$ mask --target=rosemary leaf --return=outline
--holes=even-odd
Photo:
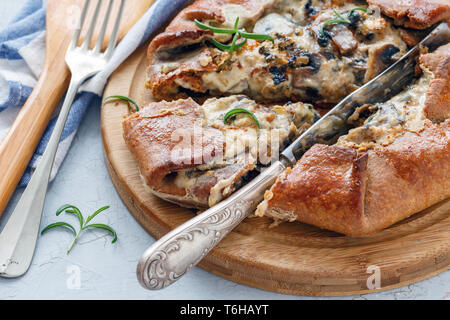
[[[203,30],[209,30],[213,32],[213,33],[222,34],[232,34],[236,33],[236,30],[232,29],[219,28],[210,26],[202,23],[199,20],[195,19],[194,21],[197,27]]]
[[[110,96],[104,99],[104,102],[108,101],[106,100],[115,99],[122,100],[133,104],[135,108],[135,111],[138,112],[140,110],[138,104],[132,99],[128,97],[120,95],[116,95],[114,96]]]
[[[333,9],[333,10],[335,14],[339,19],[344,21],[350,23],[349,19],[344,17],[343,15],[342,17],[342,13],[341,15],[337,10]]]
[[[251,39],[261,41],[265,41],[267,40],[273,42],[275,41],[274,38],[269,35],[261,34],[250,33],[240,30],[239,32],[242,37],[247,39]]]
[[[371,9],[367,8],[358,7],[356,8],[351,9],[349,13],[348,14],[349,18],[353,13],[353,12],[358,11],[362,11],[371,15],[372,13],[373,15],[373,11]]]
[[[230,50],[229,49],[230,53],[231,54],[235,49],[237,40],[239,37],[239,33],[236,33],[233,38]]]
[[[246,114],[248,115],[256,122],[258,129],[262,129],[261,128],[260,124],[256,116],[250,111],[246,109],[242,108],[235,108],[226,113],[226,114],[224,117],[224,124],[228,124],[229,119],[238,114]]]
[[[349,24],[351,23],[350,18],[355,11],[362,11],[372,15],[372,10],[366,8],[358,7],[357,7],[352,9],[348,12],[347,17],[345,17],[340,13],[337,10],[333,9],[334,12],[338,19],[330,19],[324,22],[321,28],[320,35],[322,38],[325,37],[325,29],[328,25],[338,23],[345,23]]]
[[[106,230],[111,232],[113,236],[112,244],[113,242],[114,244],[117,240],[117,234],[115,230],[109,226],[108,226],[104,224],[92,224],[84,227],[84,229],[93,228],[98,228]]]
[[[238,29],[240,18],[238,17],[237,16],[234,27],[235,32],[239,30]]]
[[[56,227],[65,227],[69,229],[73,232],[74,235],[78,234],[77,233],[74,227],[71,225],[65,222],[57,222],[52,224],[51,224],[46,227],[41,231],[41,235],[48,231],[49,230]]]
[[[78,217],[80,225],[80,227],[82,227],[84,223],[84,219],[82,215],[80,210],[75,206],[68,204],[62,206],[57,210],[56,215],[57,216],[58,216],[63,212],[71,213],[76,215]]]
[[[110,206],[105,206],[101,208],[96,211],[86,219],[86,223],[84,224],[87,224],[89,222],[96,216],[100,213],[110,208]]]
[[[331,19],[324,22],[324,24],[322,26],[321,31],[320,33],[323,38],[325,35],[325,29],[328,25],[332,24],[341,23],[346,23],[350,22],[346,19]]]
[[[236,50],[242,47],[247,43],[247,39],[244,39],[243,41],[235,45],[235,50]]]
[[[232,48],[231,47],[230,45],[226,45],[219,42],[213,38],[212,37],[211,41],[216,47],[223,51],[228,51]]]

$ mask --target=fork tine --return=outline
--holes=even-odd
[[[90,4],[90,0],[86,0],[82,11],[78,25],[76,30],[75,31],[73,39],[72,38],[71,48],[75,48],[77,46],[81,32],[82,28],[83,27],[87,12]]]
[[[89,49],[89,46],[92,39],[93,34],[96,24],[98,16],[101,6],[102,0],[98,0],[98,1],[93,18],[92,19],[91,24],[89,28],[88,33],[84,42],[82,46],[83,49]]]
[[[120,8],[118,14],[115,26],[112,34],[110,40],[109,44],[105,52],[105,56],[108,60],[111,57],[116,45],[118,38],[118,33],[123,13],[124,10],[125,0],[121,0]]]
[[[106,29],[108,24],[108,22],[111,12],[112,7],[114,3],[114,0],[110,0],[106,15],[105,16],[105,17],[102,28],[99,35],[96,45],[94,49],[94,53],[99,53],[102,47],[103,42],[105,34]]]

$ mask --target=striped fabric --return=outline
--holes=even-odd
[[[46,0],[28,0],[19,13],[0,34],[0,142],[5,137],[20,109],[24,104],[32,91],[43,68],[45,53],[45,16]],[[157,0],[120,43],[106,69],[91,79],[82,86],[73,105],[65,127],[56,157],[51,179],[54,178],[67,152],[88,107],[96,107],[100,105],[102,93],[108,78],[111,74],[133,51],[159,29],[165,23],[167,19],[189,2],[188,0]],[[57,113],[55,113],[18,187],[26,186],[37,163],[45,149],[56,121]]]

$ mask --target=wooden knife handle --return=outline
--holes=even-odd
[[[41,138],[53,114],[69,84],[70,76],[70,72],[66,66],[64,59],[59,59],[53,63],[46,63],[43,71],[34,89],[29,98],[19,113],[16,119],[5,138],[1,141],[0,148],[0,215],[2,214],[9,200],[17,186],[28,165]]]

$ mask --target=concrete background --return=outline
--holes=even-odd
[[[283,295],[260,290],[235,283],[213,275],[199,268],[195,268],[180,281],[171,287],[159,292],[145,291],[137,282],[135,271],[138,260],[147,247],[155,241],[140,226],[123,205],[111,182],[104,164],[99,122],[100,118],[99,104],[92,105],[74,141],[71,149],[56,179],[49,187],[42,224],[43,227],[58,220],[64,220],[77,225],[77,219],[68,215],[57,218],[54,211],[64,203],[76,204],[86,215],[105,205],[110,205],[111,209],[95,219],[96,223],[107,223],[116,229],[120,240],[115,244],[111,244],[111,236],[105,232],[93,230],[85,232],[71,253],[67,256],[66,251],[72,240],[72,234],[62,229],[56,229],[39,238],[32,266],[26,275],[17,279],[0,279],[0,299],[208,299],[312,299],[314,298]],[[343,299],[450,299],[450,272],[448,271],[431,279],[409,286],[385,292],[341,298]],[[0,20],[0,29],[5,25],[26,0],[0,0],[0,12],[7,12],[7,19]],[[22,192],[17,190],[0,222],[0,230],[4,226]]]

